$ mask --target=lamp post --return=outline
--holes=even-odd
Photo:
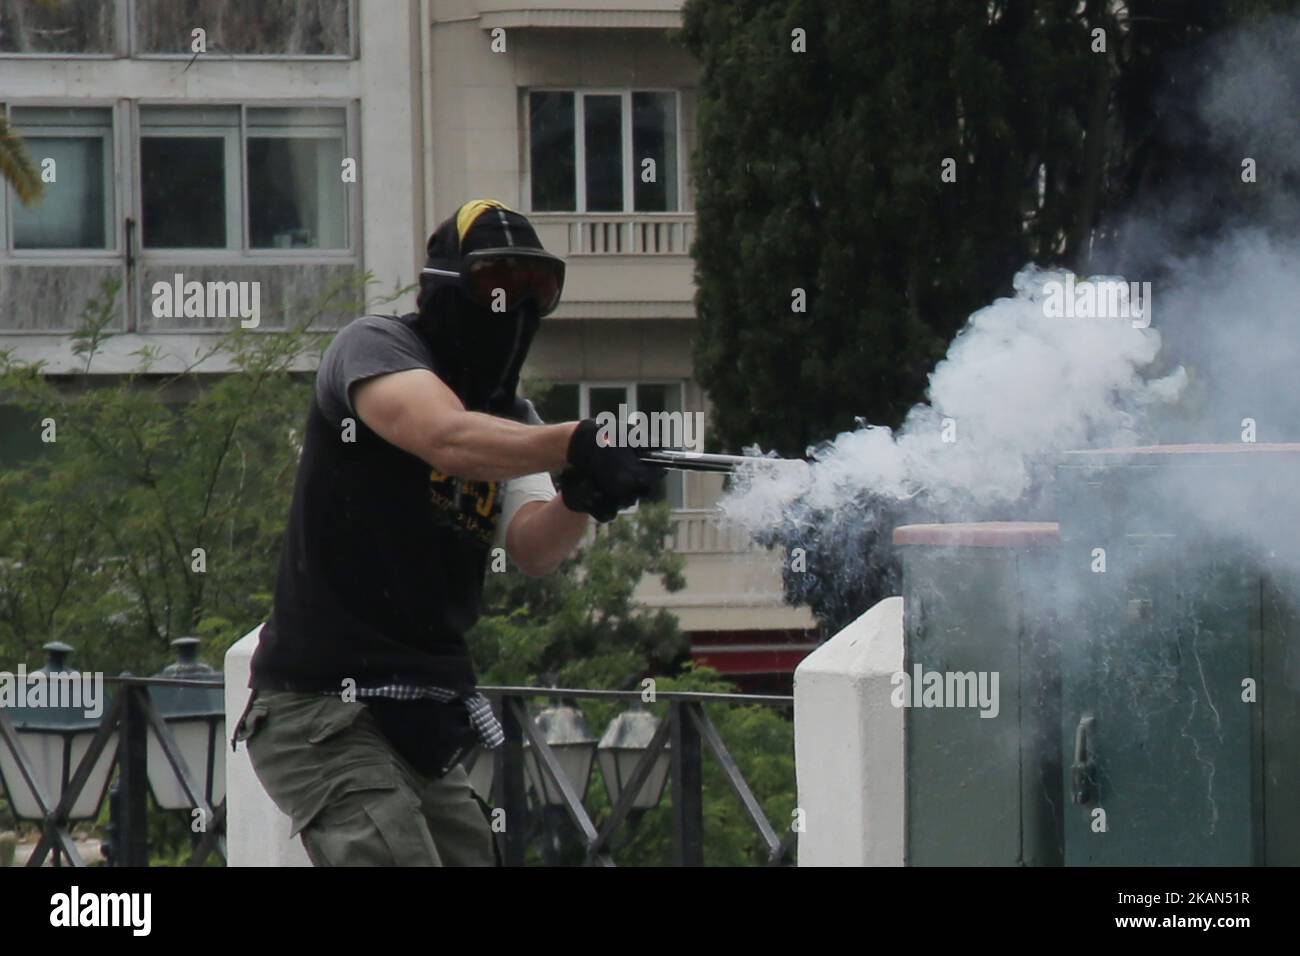
[[[51,812],[58,806],[98,730],[108,702],[102,698],[103,681],[67,668],[66,663],[74,648],[56,640],[43,646],[48,658],[44,666],[19,677],[21,701],[14,706],[5,708],[18,746],[27,758],[27,766]],[[15,819],[51,823],[45,816],[13,750],[0,741],[0,775]],[[103,800],[116,754],[118,734],[115,730],[93,765],[84,786],[68,808],[67,821],[95,819]],[[99,700],[91,702],[87,689],[98,688]],[[87,710],[99,710],[95,716],[88,716]]]
[[[585,797],[589,784],[596,749],[596,739],[589,731],[581,711],[574,706],[556,700],[536,716],[535,722],[565,775],[582,801]],[[524,761],[529,782],[539,802],[546,807],[561,807],[564,802],[560,789],[543,767],[534,747],[525,739],[524,748]]]
[[[158,711],[174,739],[193,781],[210,807],[215,808],[225,796],[225,749],[221,744],[225,727],[224,694],[221,688],[170,686],[151,686],[149,692]],[[164,810],[188,810],[194,807],[166,756],[158,736],[151,726],[148,737],[147,761],[149,786],[157,805]],[[180,637],[171,642],[178,655],[177,661],[164,667],[155,677],[200,680],[216,679],[221,676],[216,670],[198,660],[199,637]]]
[[[640,701],[635,701],[630,709],[618,715],[611,722],[597,745],[597,758],[611,806],[616,806],[636,767],[653,739],[659,724],[658,718],[642,708]],[[649,810],[658,805],[664,791],[670,768],[670,757],[666,746],[656,757],[647,777],[632,803],[633,812]]]

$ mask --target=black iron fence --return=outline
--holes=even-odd
[[[612,740],[601,776],[618,778],[618,788],[610,790],[610,809],[597,824],[583,800],[589,778],[575,781],[563,764],[575,742],[549,736],[542,717],[529,714],[528,702],[548,697],[560,706],[583,700],[641,705],[642,692],[522,687],[481,687],[500,717],[505,733],[505,744],[491,752],[474,751],[464,760],[468,770],[491,771],[490,802],[512,825],[501,827],[496,836],[503,863],[516,867],[529,861],[529,846],[546,827],[518,825],[518,821],[565,822],[576,836],[583,865],[614,866],[615,837],[643,812],[647,794],[670,783],[673,862],[686,867],[705,863],[704,758],[710,754],[762,843],[767,866],[793,863],[796,833],[773,826],[709,715],[708,707],[756,705],[788,711],[794,700],[790,696],[659,691],[653,701],[667,705],[664,718],[652,718],[654,731],[629,747]],[[175,732],[175,709],[160,705],[160,698],[184,688],[220,691],[222,680],[124,676],[103,681],[118,688],[97,726],[85,731],[79,748],[65,741],[61,768],[41,767],[24,745],[22,728],[0,707],[0,749],[9,751],[7,788],[26,787],[41,835],[26,865],[85,866],[72,835],[73,810],[88,789],[115,769],[105,854],[113,866],[149,866],[150,753],[174,774],[184,804],[201,823],[186,865],[203,866],[214,854],[225,860],[226,799],[212,801],[215,749],[224,746],[230,731],[220,732],[221,712],[208,713],[207,753],[184,755]],[[46,791],[51,772],[63,783],[57,795]],[[579,742],[592,751],[587,760],[588,774],[596,749],[594,739]],[[554,862],[545,852],[541,862]]]
[[[526,700],[546,697],[564,700],[609,700],[638,704],[643,698],[641,692],[503,687],[486,687],[481,689],[494,703],[505,730],[505,744],[494,753],[493,805],[504,810],[508,821],[527,817],[524,747],[535,748],[534,778],[546,775],[534,792],[553,786],[559,791],[559,807],[582,839],[585,864],[614,866],[611,849],[616,833],[629,822],[636,802],[666,752],[669,764],[674,862],[685,867],[704,864],[703,758],[707,750],[714,758],[766,849],[768,866],[791,862],[796,836],[792,830],[784,836],[772,825],[706,710],[706,704],[757,705],[784,708],[792,706],[792,696],[678,692],[659,692],[654,699],[667,704],[667,713],[621,783],[608,815],[599,828],[590,816],[572,780],[565,774],[542,726],[528,715]],[[503,861],[508,865],[523,865],[527,854],[528,829],[509,826],[501,836]]]
[[[85,866],[71,831],[73,812],[94,780],[104,779],[116,768],[116,780],[109,794],[111,812],[105,851],[112,866],[148,866],[149,857],[148,834],[149,744],[151,737],[182,791],[184,803],[203,823],[188,865],[202,865],[215,851],[224,858],[225,799],[213,806],[182,752],[171,722],[164,715],[154,694],[175,688],[221,691],[222,681],[105,676],[103,683],[118,687],[100,720],[90,729],[54,720],[39,724],[39,757],[24,745],[23,737],[33,740],[32,729],[19,726],[5,709],[0,707],[0,745],[8,749],[10,774],[20,779],[4,781],[11,795],[19,788],[37,808],[41,835],[26,864],[40,867],[50,855],[53,866]],[[221,734],[212,732],[204,755],[209,780]],[[214,732],[222,715],[212,712],[207,721]],[[57,793],[50,793],[49,781],[56,780]],[[100,801],[95,799],[91,806],[97,811]]]

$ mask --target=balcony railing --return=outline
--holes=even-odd
[[[694,235],[694,213],[594,214],[531,214],[535,223],[547,230],[543,237],[549,249],[556,239],[554,228],[562,229],[561,241],[567,243],[567,249],[562,254],[570,256],[603,255],[688,255]]]
[[[673,551],[686,554],[734,554],[759,552],[767,550],[754,542],[744,530],[722,522],[713,509],[679,509],[672,513],[672,533],[669,543]]]
[[[634,804],[666,753],[669,763],[674,861],[677,865],[702,865],[705,845],[703,755],[711,753],[765,847],[767,865],[790,864],[796,840],[793,830],[782,836],[770,822],[706,710],[707,705],[758,705],[783,709],[792,708],[792,696],[662,692],[655,696],[668,710],[624,782],[619,797],[598,825],[538,724],[528,713],[527,701],[542,698],[639,702],[642,692],[520,687],[482,687],[502,721],[506,742],[492,753],[492,801],[511,820],[537,819],[541,802],[538,786],[561,796],[545,808],[562,812],[579,836],[585,865],[613,866],[614,838],[635,816]],[[20,779],[8,785],[24,787],[39,808],[41,835],[25,865],[40,866],[52,856],[53,865],[85,866],[71,833],[72,809],[114,740],[117,778],[112,795],[108,857],[113,866],[148,866],[148,829],[149,755],[160,753],[173,772],[192,811],[207,823],[186,864],[201,866],[215,853],[225,860],[226,800],[209,805],[152,693],[152,688],[222,688],[225,681],[125,677],[104,679],[119,688],[76,767],[69,767],[68,783],[56,799],[43,791],[39,767],[25,750],[11,716],[0,707],[0,747],[8,747]],[[523,865],[537,827],[512,827],[496,835],[505,865]],[[476,749],[465,758],[470,770],[483,753]],[[219,734],[208,746],[223,747],[226,734]],[[530,771],[533,775],[531,795],[527,785]],[[151,735],[161,747],[150,748]]]
[[[753,541],[744,530],[721,521],[716,511],[712,509],[673,509],[670,519],[671,528],[664,542],[665,547],[677,553],[705,555],[709,554],[730,555],[760,553],[768,550]],[[598,535],[610,533],[610,525],[593,524],[586,532],[584,543],[589,543]]]

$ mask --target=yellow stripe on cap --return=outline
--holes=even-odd
[[[457,213],[457,220],[458,240],[463,243],[465,236],[479,216],[490,209],[501,209],[512,212],[514,211],[499,201],[492,199],[475,199],[464,204]]]

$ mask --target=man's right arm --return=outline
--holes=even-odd
[[[377,376],[355,384],[350,402],[363,422],[380,437],[424,461],[443,473],[470,480],[498,481],[534,473],[560,470],[566,466],[568,447],[577,423],[538,426],[521,424],[502,418],[466,410],[456,394],[428,369],[412,369]]]

